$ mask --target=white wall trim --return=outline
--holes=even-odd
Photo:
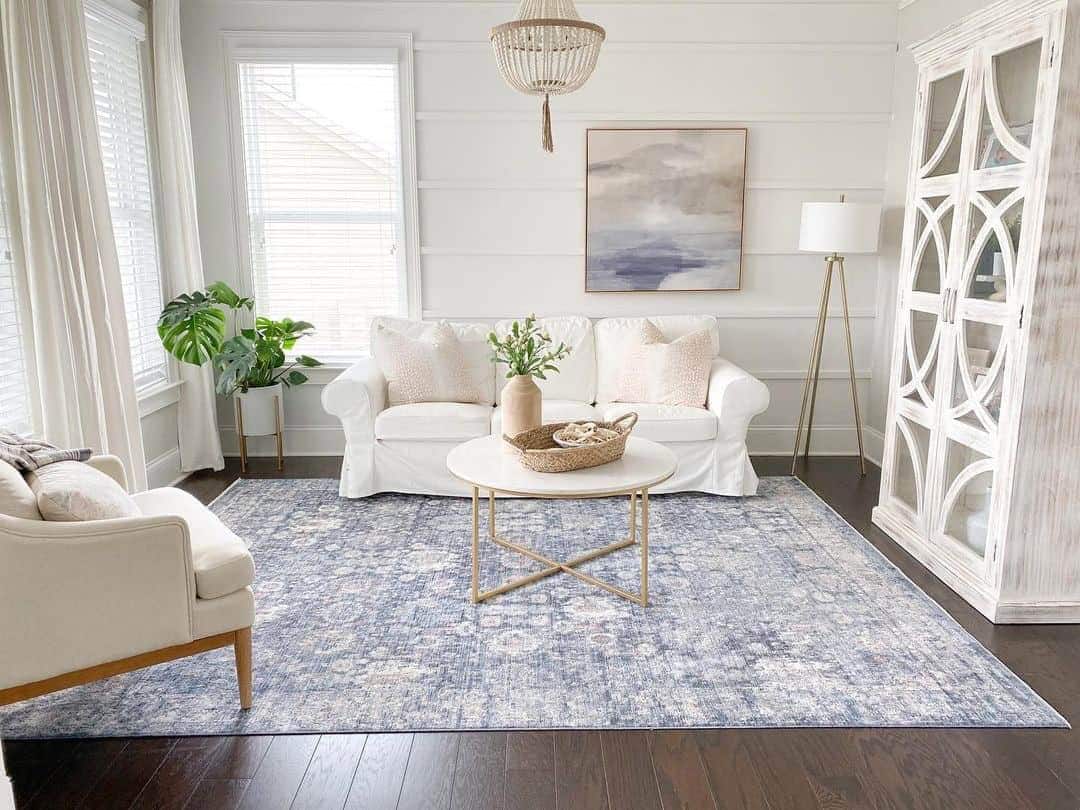
[[[864,447],[867,458],[873,460],[879,467],[883,464],[885,437],[883,433],[875,428],[863,424]]]
[[[306,369],[305,373],[309,375],[309,381],[305,384],[315,386],[326,385],[350,367],[352,363],[334,363],[311,369]],[[748,373],[761,380],[804,380],[806,375],[806,369],[773,369],[769,370],[753,370]],[[848,369],[837,369],[833,370],[823,369],[820,373],[820,379],[824,381],[839,380],[848,381]],[[856,380],[869,380],[873,377],[871,369],[856,370]],[[875,430],[874,432],[883,440],[883,434]]]
[[[550,180],[540,179],[525,181],[517,181],[481,178],[463,178],[465,179],[419,180],[418,187],[422,190],[471,191],[539,191],[576,192],[585,190],[585,182],[573,180]],[[885,185],[881,182],[865,183],[828,183],[817,181],[803,181],[784,179],[755,179],[747,181],[746,188],[750,190],[827,191],[863,191],[883,194]]]
[[[155,387],[138,395],[138,408],[140,419],[144,418],[163,409],[179,403],[182,381],[172,381]]]
[[[422,256],[496,257],[577,257],[582,258],[586,255],[584,249],[574,250],[497,250],[454,248],[442,248],[427,246],[422,246],[420,250]],[[744,248],[742,256],[800,256],[815,255],[795,249],[773,250]],[[715,292],[739,292],[739,290],[718,290]],[[701,292],[699,291],[656,291],[660,292]]]
[[[590,111],[559,111],[559,120],[596,123],[645,121],[652,122],[660,121],[665,122],[704,121],[720,123],[861,123],[888,124],[891,120],[891,112],[823,113],[792,112],[708,111],[635,112],[615,111],[602,112]],[[433,110],[417,111],[416,121],[512,121],[535,122],[536,115],[534,110],[508,110],[447,111]]]
[[[739,307],[728,310],[712,309],[701,314],[712,315],[721,320],[730,319],[766,319],[781,318],[818,319],[818,309],[813,307],[798,308],[790,307]],[[465,314],[440,310],[424,310],[424,320],[443,320],[493,322],[522,316],[520,312],[515,315],[497,314],[482,315],[474,314]],[[849,315],[853,319],[875,319],[875,310],[871,307],[864,308],[852,308]],[[830,310],[827,316],[831,319],[843,318],[842,312]]]
[[[503,7],[512,12],[519,0],[198,0],[209,5],[255,5],[259,6],[278,5],[294,8],[300,3],[307,5],[346,5],[364,7],[395,7],[408,6],[421,8],[472,7],[482,6]],[[685,6],[713,5],[758,7],[764,5],[823,6],[849,6],[872,7],[891,6],[895,0],[584,0],[578,5],[599,7],[624,5],[666,8],[674,5]]]
[[[179,448],[172,448],[146,464],[148,487],[152,489],[172,485],[186,477],[181,468],[181,461]]]
[[[637,53],[736,52],[799,52],[830,53],[847,52],[868,53],[896,53],[896,43],[892,41],[849,42],[839,41],[761,41],[733,42],[656,41],[643,42],[620,41],[604,43],[603,52]],[[486,40],[422,40],[414,42],[414,50],[418,52],[436,53],[489,52],[492,45]]]

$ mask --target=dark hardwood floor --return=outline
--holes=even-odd
[[[4,742],[4,751],[20,808],[314,808],[464,810],[674,810],[678,808],[1010,808],[1080,808],[1080,734],[1070,730],[980,730],[796,729],[402,734]],[[860,480],[853,459],[814,458],[800,476],[971,633],[1074,723],[1080,716],[1080,626],[992,626],[870,524],[870,511],[877,498],[879,470]],[[213,498],[239,475],[235,462],[223,473],[197,475],[183,486],[205,501]],[[289,458],[285,476],[337,477],[337,459]],[[786,474],[785,459],[761,458],[754,461],[761,474]],[[256,460],[249,476],[277,476],[270,461]]]

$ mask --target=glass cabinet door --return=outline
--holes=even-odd
[[[893,504],[907,512],[910,522],[925,531],[930,492],[928,487],[933,428],[937,414],[941,347],[944,337],[942,310],[952,247],[969,74],[965,63],[944,69],[927,81],[923,89],[921,149],[918,153],[918,178],[905,243],[906,262],[902,292],[905,304],[898,330],[903,332],[898,385],[896,392],[898,415],[890,433],[892,469],[888,494]]]
[[[1044,58],[1043,37],[1030,34],[981,46],[976,55],[977,65],[968,89],[968,114],[960,151],[964,182],[957,196],[955,249],[943,284],[946,290],[939,360],[940,421],[930,450],[936,500],[930,538],[956,553],[986,564],[988,551],[1001,418],[1011,362],[1010,350],[1034,259],[1024,227],[1024,210],[1033,171],[1030,158],[1040,73]]]

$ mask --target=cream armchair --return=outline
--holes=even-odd
[[[52,522],[24,517],[12,517],[14,500],[24,494],[17,487],[27,484],[13,468],[6,467],[0,491],[0,680],[0,706],[151,665],[230,645],[234,647],[241,708],[250,708],[252,700],[251,628],[254,620],[253,561],[244,543],[196,499],[181,490],[166,487],[133,495],[142,513],[140,517],[82,522]],[[127,488],[123,466],[116,457],[98,456],[88,462]]]

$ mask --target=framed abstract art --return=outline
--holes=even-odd
[[[737,128],[691,128],[687,129],[591,129],[587,130],[586,219],[586,292],[738,290],[741,280],[747,129]]]

